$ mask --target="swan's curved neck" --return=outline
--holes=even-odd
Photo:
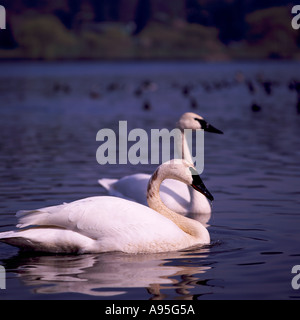
[[[187,140],[183,130],[181,128],[181,144],[178,144],[177,147],[178,148],[182,158],[192,164],[193,164],[193,161],[189,146],[187,142]],[[190,194],[190,205],[189,210],[192,212],[196,212],[199,208],[199,204],[203,199],[195,189],[189,187],[188,190]],[[205,198],[204,200],[205,204],[207,202]]]
[[[186,137],[183,130],[181,130],[181,144],[180,144],[176,147],[179,149],[178,151],[182,158],[183,159],[187,161],[192,164],[193,162],[192,156],[187,142]]]
[[[149,181],[148,185],[147,194],[147,200],[149,207],[156,211],[175,223],[176,225],[186,233],[196,238],[201,237],[202,235],[203,227],[200,222],[183,216],[173,211],[166,206],[162,201],[160,197],[159,192],[160,186],[163,180],[159,172],[160,168],[158,168],[154,173]]]

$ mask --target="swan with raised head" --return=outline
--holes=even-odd
[[[181,214],[192,214],[192,217],[203,221],[204,225],[207,222],[208,218],[200,215],[211,215],[211,207],[206,198],[202,194],[197,192],[192,188],[174,180],[164,180],[160,189],[160,196],[165,205],[170,209]],[[111,179],[105,178],[98,180],[99,184],[107,190],[110,196],[111,195],[135,201],[142,204],[147,205],[147,184],[152,175],[143,173],[136,173],[138,174],[129,175],[119,179]],[[182,138],[182,151],[183,159],[186,159],[188,162],[193,163],[189,148],[184,135],[184,129],[188,129],[197,130],[201,129],[205,131],[220,134],[224,133],[217,129],[204,120],[201,116],[191,112],[187,112],[182,115],[177,124],[177,127],[181,130]]]
[[[29,211],[21,211],[17,212],[18,222],[17,226],[21,230],[9,231],[0,233],[0,241],[28,250],[57,253],[95,253],[117,251],[128,253],[156,253],[180,250],[191,246],[210,243],[210,237],[206,228],[198,221],[183,216],[167,208],[161,200],[159,194],[159,189],[162,182],[165,178],[174,179],[191,186],[213,201],[213,197],[206,188],[194,167],[184,160],[172,160],[159,166],[150,179],[147,190],[147,198],[149,207],[121,198],[106,196],[91,197],[65,204]]]

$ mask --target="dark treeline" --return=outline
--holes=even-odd
[[[134,22],[135,24],[134,34],[138,34],[146,26],[149,21],[157,19],[168,21],[167,20],[178,18],[182,19],[190,23],[194,23],[209,26],[217,27],[220,31],[220,40],[224,43],[242,40],[246,31],[245,15],[255,10],[267,8],[274,6],[289,5],[296,4],[297,1],[289,0],[274,0],[270,1],[264,0],[174,0],[170,1],[160,0],[63,0],[58,2],[47,0],[5,0],[1,2],[7,9],[15,13],[22,14],[25,10],[32,9],[46,13],[53,13],[61,20],[66,27],[70,29],[74,28],[74,22],[80,12],[84,11],[88,6],[93,12],[93,22],[109,22],[107,21],[127,23]]]
[[[291,7],[297,4],[296,0],[170,0],[61,0],[2,0],[1,4],[6,8],[7,14],[6,30],[0,30],[0,59],[43,59],[47,60],[64,59],[195,59],[221,61],[232,59],[300,59],[300,33],[291,27]]]

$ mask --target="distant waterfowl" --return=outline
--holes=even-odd
[[[142,81],[134,91],[134,95],[138,97],[142,96],[143,93],[150,92],[155,92],[158,88],[158,84],[150,80],[145,79],[147,80]]]
[[[251,106],[252,111],[254,112],[258,112],[262,110],[261,106],[256,103],[253,103]]]
[[[96,85],[93,85],[90,90],[89,95],[91,99],[99,99],[101,96],[100,92],[100,88]]]
[[[246,84],[250,93],[252,94],[256,93],[254,92],[256,91],[252,81],[248,80],[247,79]]]
[[[265,91],[267,95],[271,95],[272,91],[272,82],[270,81],[263,81],[262,84]]]
[[[288,84],[288,89],[292,91],[295,89],[294,82],[292,79]]]
[[[298,97],[298,100],[296,105],[297,113],[300,114],[300,97]]]
[[[294,83],[294,87],[297,93],[300,95],[300,81],[296,81],[295,79]]]
[[[189,213],[199,215],[211,213],[211,208],[209,203],[206,198],[202,194],[195,191],[195,190],[173,180],[165,180],[162,184],[160,191],[161,198],[167,207],[176,212],[183,214]],[[104,178],[99,180],[99,184],[107,190],[110,195],[113,195],[136,201],[147,206],[146,195],[147,197],[147,185],[151,175],[143,173],[138,173],[132,175],[126,176],[120,179],[112,179]],[[202,129],[205,131],[220,134],[222,134],[222,131],[218,130],[208,123],[200,116],[194,113],[189,112],[182,115],[177,125],[181,129],[182,133],[184,149],[184,158],[191,163],[192,161],[191,155],[182,130],[189,129],[195,130]]]
[[[196,99],[197,98],[191,97],[190,100],[190,105],[191,109],[197,109],[198,107],[198,103]]]
[[[101,96],[99,92],[95,91],[91,90],[93,91],[90,91],[89,95],[91,99],[99,99]]]
[[[69,94],[71,92],[71,88],[69,84],[63,83],[55,82],[53,86],[53,91],[57,93],[62,92],[66,94]]]
[[[196,245],[207,244],[211,241],[207,229],[198,221],[182,216],[167,208],[161,200],[159,194],[160,185],[165,178],[175,179],[192,187],[212,201],[213,197],[206,188],[193,166],[184,160],[179,162],[175,160],[160,165],[150,179],[147,190],[147,198],[149,207],[124,199],[106,196],[86,198],[66,204],[27,211],[21,211],[17,213],[18,222],[17,226],[20,230],[4,232],[0,233],[0,241],[28,250],[55,253],[95,253],[117,251],[128,253],[154,253],[180,250]]]
[[[119,83],[115,82],[112,82],[108,84],[106,89],[108,92],[112,92],[115,91],[120,88],[120,87]]]
[[[147,91],[153,92],[157,90],[158,88],[158,84],[153,81],[147,79],[145,80],[141,83],[141,86],[142,90]]]
[[[300,114],[300,81],[294,79],[289,82],[288,87],[291,90],[295,90],[297,94],[297,98],[296,107],[297,113]]]
[[[190,85],[184,85],[182,88],[182,95],[186,97],[189,96],[190,93],[192,88],[191,87]]]
[[[147,100],[143,102],[143,110],[148,111],[152,109],[150,102]]]

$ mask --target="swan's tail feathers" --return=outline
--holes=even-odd
[[[4,232],[0,232],[0,240],[4,242],[4,241],[6,238],[10,238],[10,237],[15,235],[16,232],[14,231],[6,231]]]
[[[8,232],[4,232],[0,233],[0,241],[7,244],[17,247],[27,249],[34,247],[34,243],[28,239],[18,235],[18,232],[14,231],[6,231]]]
[[[47,225],[48,216],[59,211],[59,209],[63,207],[65,203],[64,204],[57,206],[48,207],[35,210],[24,210],[18,211],[16,214],[17,219],[18,217],[18,222],[17,226],[18,228],[22,228],[30,226]]]
[[[124,194],[118,190],[118,184],[115,184],[120,180],[116,179],[99,179],[98,182],[102,187],[106,189],[109,195],[112,196],[118,197],[130,200],[132,200],[131,198],[124,196]]]
[[[93,239],[70,230],[55,228],[30,228],[28,229],[4,232],[0,233],[0,241],[19,248],[26,251],[44,252],[53,253],[85,253],[94,252],[98,247],[98,243]]]
[[[40,214],[39,210],[21,210],[16,213],[16,217],[18,218],[18,222],[17,226],[18,228],[22,228],[26,227],[30,225],[38,225],[35,222]]]
[[[108,191],[110,191],[112,188],[114,184],[115,183],[119,180],[117,179],[109,179],[103,178],[105,179],[99,179],[98,182],[100,185]]]

